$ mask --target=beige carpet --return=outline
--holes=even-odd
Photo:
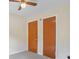
[[[9,59],[53,59],[51,58],[50,58],[36,54],[31,52],[25,52],[27,51],[23,52],[12,55],[9,56]]]

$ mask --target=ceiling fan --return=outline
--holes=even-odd
[[[36,6],[37,5],[36,0],[8,0],[11,2],[21,2],[21,4],[18,8],[18,10],[22,10],[21,9],[26,7],[26,5]]]

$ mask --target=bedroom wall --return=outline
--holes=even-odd
[[[26,36],[26,32],[27,28],[26,30],[26,24],[25,20],[22,16],[15,14],[10,13],[9,16],[9,55],[10,55],[20,52],[27,50]]]

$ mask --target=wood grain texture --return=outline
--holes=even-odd
[[[56,46],[56,17],[52,17],[44,19],[43,24],[43,55],[53,58],[55,58],[55,54]]]
[[[35,52],[36,54],[37,50],[37,45],[38,35],[37,31],[38,33],[37,25],[37,21],[33,21],[35,22],[30,22],[28,25],[28,40],[29,38],[28,43],[28,50],[32,52]]]

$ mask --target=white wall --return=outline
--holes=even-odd
[[[44,20],[40,19],[38,21],[38,54],[43,55],[43,21]]]
[[[52,16],[56,16],[56,59],[67,59],[67,56],[70,55],[70,28],[69,30],[70,26],[69,28],[70,24],[70,20],[69,16],[70,18],[69,13],[70,13],[69,10],[69,5],[67,6],[60,7],[55,10],[52,9],[48,11],[43,12],[42,14],[38,12],[38,14],[35,14],[31,17],[27,19],[29,19],[28,22],[30,22],[34,20],[37,20],[40,22],[37,23],[39,23],[38,27],[39,31],[38,29],[39,32],[38,37],[39,35],[38,40],[38,54],[42,55],[43,53],[43,37],[42,34],[43,36],[42,30],[39,29],[43,29],[42,26],[42,22],[40,21],[39,20],[42,19],[43,21],[43,18],[47,18]],[[40,31],[41,31],[41,32],[40,33]],[[42,45],[41,46],[41,44],[42,44]]]
[[[57,34],[56,32],[57,38],[56,36],[57,39],[56,44],[57,48],[56,46],[57,52],[56,53],[57,59],[67,59],[67,56],[71,55],[70,54],[70,33],[69,29],[70,31],[69,27],[70,29],[69,25],[70,26],[69,22],[70,24],[69,16],[69,12],[67,10],[66,12],[62,12],[57,15],[57,28],[56,26],[57,30],[56,28]]]
[[[23,17],[19,15],[10,13],[9,16],[9,53],[10,55],[13,54],[24,51],[27,49],[26,36],[26,29],[27,31],[26,27],[26,23]]]

